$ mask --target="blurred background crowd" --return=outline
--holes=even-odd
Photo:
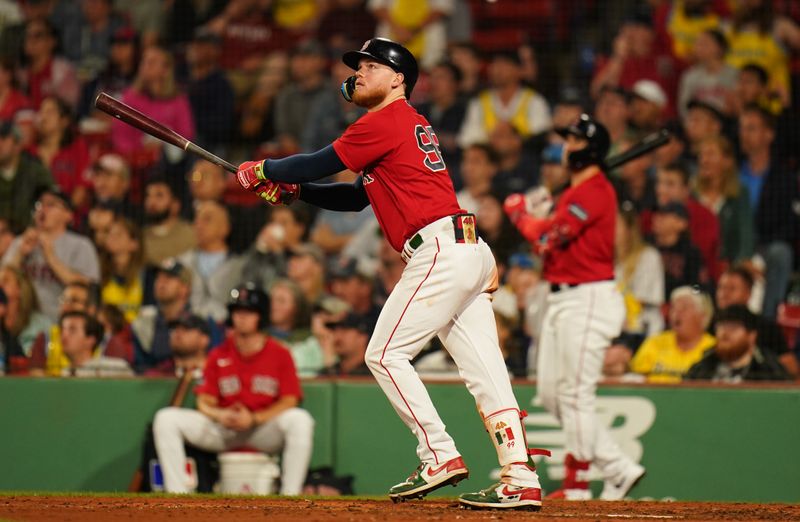
[[[359,213],[335,213],[302,205],[267,208],[216,165],[190,157],[94,110],[93,99],[106,91],[231,162],[315,151],[327,145],[363,113],[339,95],[339,83],[352,73],[339,57],[377,34],[402,42],[416,55],[423,71],[410,102],[432,123],[462,208],[476,214],[480,236],[494,249],[503,285],[493,300],[500,341],[511,375],[526,378],[535,368],[537,338],[549,287],[540,277],[541,262],[504,216],[501,202],[512,192],[559,193],[567,181],[557,129],[587,111],[608,128],[613,142],[610,155],[622,153],[650,133],[666,127],[673,134],[669,144],[610,173],[620,201],[616,242],[617,281],[625,297],[627,315],[623,333],[607,351],[606,377],[677,381],[686,376],[727,381],[797,378],[800,317],[798,266],[800,191],[800,3],[792,0],[231,0],[0,0],[0,359],[4,373],[39,375],[173,375],[202,366],[206,352],[224,339],[230,290],[246,282],[269,292],[268,330],[290,348],[300,375],[369,375],[362,357],[382,303],[400,277],[404,263],[382,237],[370,207]],[[436,339],[414,362],[424,376],[458,376]],[[343,171],[336,180],[352,180],[358,174]]]

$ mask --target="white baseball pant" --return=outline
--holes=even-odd
[[[424,242],[412,252],[400,280],[383,307],[365,356],[367,364],[397,413],[418,439],[417,454],[421,462],[438,465],[460,455],[436,410],[424,385],[410,362],[434,335],[438,335],[457,366],[482,415],[487,416],[502,410],[518,409],[498,341],[490,294],[496,285],[497,277],[495,261],[490,248],[481,240],[477,244],[455,243],[452,219],[447,216],[419,230]],[[527,461],[527,449],[519,443],[508,462]],[[520,422],[514,428],[519,439],[524,439]],[[406,242],[406,254],[413,251]]]
[[[245,446],[254,448],[268,454],[281,453],[281,484],[280,493],[286,495],[301,494],[312,453],[314,420],[308,412],[300,408],[292,408],[283,412],[272,420],[245,432],[238,432],[224,427],[197,410],[173,407],[166,407],[156,413],[153,425],[154,440],[163,475],[165,490],[171,493],[189,493],[185,470],[184,441],[206,451],[219,452]]]
[[[613,280],[583,284],[551,293],[540,339],[537,372],[537,394],[544,407],[560,420],[566,437],[566,451],[580,461],[593,461],[607,478],[613,476],[629,465],[629,458],[623,454],[606,429],[598,424],[595,405],[597,384],[601,377],[605,350],[621,330],[625,314],[623,300]]]

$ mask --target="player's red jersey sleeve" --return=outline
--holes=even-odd
[[[381,125],[378,120],[378,113],[368,113],[349,126],[342,136],[333,142],[334,149],[341,160],[350,170],[358,174],[369,166],[379,162],[383,158],[393,149],[396,138],[391,135],[392,130],[389,125]]]
[[[206,394],[220,399],[218,383],[219,378],[217,360],[222,347],[217,347],[210,352],[207,358],[203,372],[203,382],[194,388],[195,394]]]
[[[302,400],[302,389],[299,380],[294,362],[290,352],[276,341],[270,341],[274,343],[273,349],[277,361],[280,374],[278,378],[279,384],[279,397],[294,396]]]

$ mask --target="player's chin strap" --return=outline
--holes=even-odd
[[[504,467],[513,464],[525,464],[532,466],[532,461],[529,457],[536,455],[551,456],[550,450],[534,448],[528,449],[525,430],[521,419],[527,416],[527,412],[514,408],[510,408],[495,412],[484,417],[484,423],[497,452],[500,465]]]
[[[357,86],[355,84],[356,80],[356,76],[350,76],[342,82],[340,89],[342,95],[346,101],[351,102],[354,100],[352,98]]]

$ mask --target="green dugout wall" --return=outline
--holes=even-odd
[[[635,496],[660,499],[799,502],[800,494],[800,386],[747,388],[613,386],[601,388],[597,411],[625,452],[646,465],[648,474],[634,492]],[[151,379],[120,380],[34,379],[0,378],[0,490],[124,491],[138,461],[143,431],[157,409],[168,401],[176,382],[171,380]],[[304,381],[305,406],[316,419],[315,446],[312,466],[332,465],[338,474],[353,474],[356,478],[354,485],[358,494],[383,494],[391,485],[404,479],[416,466],[415,439],[400,421],[375,383],[367,379],[354,381]],[[472,477],[457,487],[441,490],[441,496],[484,487],[498,470],[494,451],[466,388],[460,383],[428,383],[429,392],[470,468]],[[517,398],[530,415],[525,419],[530,445],[550,449],[554,456],[539,463],[544,488],[555,488],[563,474],[564,438],[554,419],[534,405],[535,385],[515,382]],[[592,486],[598,491],[602,483],[595,481]]]

